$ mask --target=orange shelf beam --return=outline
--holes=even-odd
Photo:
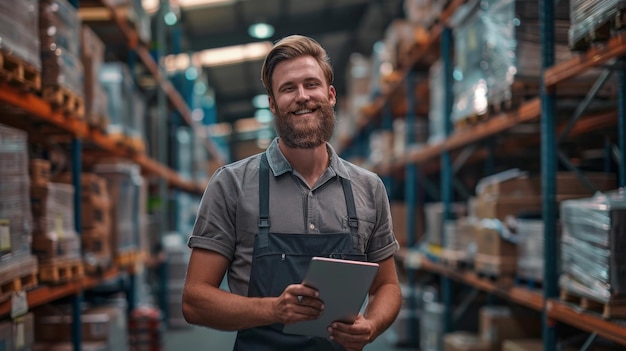
[[[626,324],[615,322],[597,317],[589,313],[581,312],[571,307],[560,301],[551,299],[547,301],[546,308],[548,317],[591,333],[596,333],[601,336],[618,343],[626,346]]]
[[[626,54],[626,32],[622,32],[611,38],[606,44],[600,44],[577,56],[564,62],[547,69],[544,74],[544,82],[546,86],[551,87],[566,80],[579,75],[592,67],[603,64],[614,58],[620,57]]]
[[[141,166],[144,171],[157,176],[165,178],[171,186],[191,193],[200,194],[204,191],[204,186],[189,180],[184,179],[173,170],[161,164],[142,153],[138,153],[126,147],[117,144],[113,139],[99,131],[91,129],[83,120],[75,118],[69,118],[53,110],[49,104],[34,94],[31,93],[21,92],[10,86],[2,84],[0,87],[0,101],[18,109],[27,112],[28,116],[23,118],[34,118],[40,121],[48,123],[78,138],[89,140],[95,144],[98,148],[107,152],[114,156],[121,157],[132,160]]]
[[[104,273],[101,277],[96,277],[86,276],[81,279],[67,282],[57,285],[43,285],[35,288],[27,292],[27,299],[29,309],[50,303],[61,298],[77,294],[82,291],[90,289],[118,276],[120,272],[115,268],[114,268]],[[0,303],[0,318],[3,318],[11,313],[11,300],[9,299]]]
[[[130,25],[122,13],[108,0],[101,0],[103,5],[110,10],[114,21],[127,38],[129,48],[135,50],[138,56],[159,84],[160,88],[164,91],[170,102],[189,126],[191,126],[196,134],[200,134],[197,129],[196,125],[191,116],[191,112],[189,108],[182,97],[167,78],[162,73],[158,65],[152,57],[145,44],[140,41],[136,32]],[[222,154],[211,140],[205,137],[200,137],[210,155],[222,166],[226,162]]]

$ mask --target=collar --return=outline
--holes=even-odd
[[[268,162],[274,176],[276,177],[288,172],[292,172],[293,168],[282,153],[278,145],[278,137],[276,137],[269,146],[266,151]],[[349,174],[345,166],[332,146],[327,141],[326,146],[331,158],[329,169],[330,171],[334,171],[340,177],[350,180]]]

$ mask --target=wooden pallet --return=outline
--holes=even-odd
[[[445,266],[451,269],[460,270],[473,269],[473,261],[467,258],[467,253],[463,251],[457,250],[445,249],[445,248],[441,250],[439,258],[440,262]]]
[[[499,286],[512,286],[515,281],[516,267],[517,257],[506,257],[481,254],[476,254],[474,261],[474,269],[478,277],[489,281]]]
[[[38,284],[37,275],[38,269],[36,256],[33,256],[16,265],[9,265],[5,262],[5,266],[0,269],[0,301],[3,301],[11,297],[14,292],[23,291],[36,287]]]
[[[41,75],[40,70],[25,62],[21,59],[0,50],[0,80],[8,83],[19,88],[20,90],[32,92],[38,92],[41,88]]]
[[[84,103],[84,99],[64,87],[58,86],[44,86],[42,92],[42,98],[49,103],[56,109],[70,117],[83,118],[85,109]]]
[[[612,300],[608,302],[602,302],[587,296],[582,296],[582,294],[561,289],[560,298],[562,301],[571,303],[577,305],[584,310],[600,313],[604,319],[622,318],[626,318],[626,297]]]
[[[40,281],[55,284],[70,281],[81,279],[84,275],[84,266],[81,258],[75,259],[66,259],[44,263],[39,266],[39,275]]]
[[[573,43],[570,43],[570,48],[574,51],[583,51],[587,50],[596,43],[602,43],[607,41],[614,36],[617,31],[623,30],[626,26],[626,9],[619,9],[615,16],[602,23],[597,24],[597,26]]]

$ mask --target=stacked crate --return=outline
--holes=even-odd
[[[83,117],[84,113],[83,75],[84,71],[80,58],[80,20],[77,9],[65,0],[41,0],[39,4],[39,30],[41,50],[42,74],[42,92],[43,98],[55,107],[67,114],[76,117]]]
[[[105,132],[109,121],[107,108],[108,98],[99,80],[99,72],[100,68],[104,62],[105,50],[105,46],[101,39],[98,37],[90,27],[83,25],[81,29],[81,62],[84,68],[85,117],[87,124]]]
[[[539,78],[541,74],[540,27],[538,3],[534,1],[516,0],[490,0],[488,1],[470,1],[456,12],[453,20],[454,50],[454,101],[452,119],[455,125],[460,128],[483,118],[491,112],[515,108],[527,97],[536,97],[539,93]],[[572,54],[566,44],[568,19],[567,1],[560,1],[555,10],[555,53],[557,62],[570,58]],[[574,93],[580,96],[580,86],[576,86]]]
[[[479,229],[475,231],[476,236],[477,250],[475,260],[475,268],[477,272],[507,279],[507,283],[511,282],[517,272],[517,263],[519,259],[523,261],[532,260],[534,253],[529,257],[518,258],[518,247],[526,247],[529,242],[517,243],[521,240],[530,240],[526,237],[515,236],[507,222],[510,220],[531,213],[540,213],[542,208],[541,185],[541,178],[513,169],[484,178],[479,181],[476,188],[476,197],[473,202],[474,215],[481,220]],[[557,202],[589,196],[593,191],[584,186],[577,176],[568,172],[558,172],[557,177]],[[611,174],[588,172],[586,176],[589,182],[601,191],[615,188],[615,176]],[[544,279],[535,272],[534,278],[539,281]],[[529,254],[528,250],[523,250],[523,254]]]
[[[0,45],[0,79],[17,84],[28,89],[38,91],[41,87],[41,60],[39,55],[38,12],[38,0],[26,0],[17,2],[5,1],[0,2]]]
[[[626,1],[622,0],[570,0],[570,11],[571,25],[569,29],[568,36],[569,44],[572,49],[586,49],[591,42],[606,40],[610,37],[613,30],[618,30],[623,28],[624,11],[626,8]]]
[[[112,254],[109,237],[111,224],[110,213],[111,204],[107,190],[107,185],[104,179],[92,173],[81,173],[81,233],[82,253],[84,260],[85,269],[90,273],[97,273],[111,266],[112,262]],[[69,184],[73,181],[70,173],[63,173],[57,181]]]
[[[588,309],[600,309],[605,318],[626,317],[626,228],[624,224],[626,220],[626,198],[621,190],[604,194],[598,193],[594,197],[564,201],[561,205],[561,222],[563,229],[561,240],[561,274],[559,284],[562,293],[561,298],[565,300],[579,302],[582,307]]]
[[[4,300],[10,297],[14,292],[36,286],[37,282],[37,258],[30,253],[30,244],[32,236],[32,219],[29,192],[30,183],[28,173],[28,151],[27,136],[25,132],[1,125],[0,126],[0,187],[0,300]]]
[[[137,262],[138,255],[141,244],[140,240],[141,226],[140,220],[141,216],[140,209],[142,179],[139,166],[133,163],[122,161],[108,161],[94,165],[93,172],[105,180],[110,202],[109,213],[110,222],[109,231],[110,247],[115,261],[118,266],[124,268],[134,269]]]
[[[82,278],[84,272],[83,267],[80,246],[80,238],[75,230],[74,213],[74,187],[69,184],[50,182],[45,186],[37,185],[31,186],[31,200],[34,223],[33,239],[31,244],[32,252],[36,254],[40,262],[39,271],[40,281],[56,283]]]

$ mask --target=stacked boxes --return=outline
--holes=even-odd
[[[124,306],[108,305],[89,307],[83,310],[81,315],[82,329],[82,341],[88,343],[97,343],[98,347],[94,350],[128,350],[128,336],[126,312]],[[35,336],[37,344],[45,344],[40,346],[42,350],[49,349],[53,350],[68,344],[71,345],[72,337],[72,315],[70,311],[63,308],[49,308],[45,306],[35,312]]]
[[[121,161],[117,162],[114,161],[109,163],[101,163],[94,166],[93,173],[106,180],[106,187],[108,191],[110,204],[114,204],[109,207],[110,231],[109,236],[111,249],[114,257],[124,253],[136,252],[139,248],[139,220],[140,216],[139,212],[139,208],[140,189],[142,182],[139,166],[135,164]]]
[[[626,218],[626,200],[622,191],[603,194],[598,194],[591,198],[564,201],[561,206],[561,222],[563,230],[561,241],[561,274],[559,284],[561,288],[578,296],[583,296],[602,303],[609,303],[620,298],[622,302],[626,294],[626,239],[624,222]]]
[[[74,228],[74,187],[68,184],[48,182],[47,186],[31,186],[31,194],[32,212],[35,219],[32,244],[31,243],[32,252],[36,254],[42,263],[81,259],[80,239]]]
[[[0,183],[0,261],[10,260],[17,257],[30,255],[30,245],[32,229],[32,219],[29,195],[28,156],[28,149],[27,136],[25,132],[8,127],[0,124],[0,179],[3,179]]]
[[[0,43],[0,51],[10,54],[22,60],[38,71],[41,69],[41,60],[39,54],[40,49],[38,27],[39,29],[38,16],[38,0],[25,0],[16,2],[6,1],[0,2],[0,37],[2,40]]]
[[[580,44],[586,44],[587,36],[591,36],[590,40],[606,40],[610,35],[610,29],[609,24],[614,21],[614,28],[617,29],[624,25],[617,20],[626,7],[626,1],[622,0],[570,0],[570,12],[571,24],[568,34],[569,46],[575,49],[586,46]]]
[[[79,97],[83,97],[83,68],[80,58],[80,19],[76,8],[64,0],[40,0],[39,7],[39,30],[41,50],[42,74],[42,87],[64,88]]]
[[[81,239],[84,259],[87,271],[96,269],[109,267],[112,263],[112,253],[110,239],[110,231],[111,223],[110,212],[111,204],[107,190],[107,185],[104,179],[92,173],[81,173]],[[71,183],[71,174],[65,173],[60,176],[58,180],[64,183]]]
[[[98,72],[98,78],[108,98],[106,113],[110,119],[110,123],[107,127],[107,133],[116,140],[123,141],[129,133],[129,129],[131,125],[132,109],[132,99],[134,87],[130,70],[127,65],[121,62],[108,62],[102,64]]]
[[[28,313],[11,320],[0,321],[0,350],[23,351],[30,351],[34,343],[34,318],[32,313]]]
[[[99,71],[104,61],[105,51],[105,46],[101,39],[96,35],[90,27],[83,25],[81,29],[81,61],[84,68],[84,82],[85,114],[86,122],[90,125],[105,130],[108,123],[108,98],[99,80]]]

